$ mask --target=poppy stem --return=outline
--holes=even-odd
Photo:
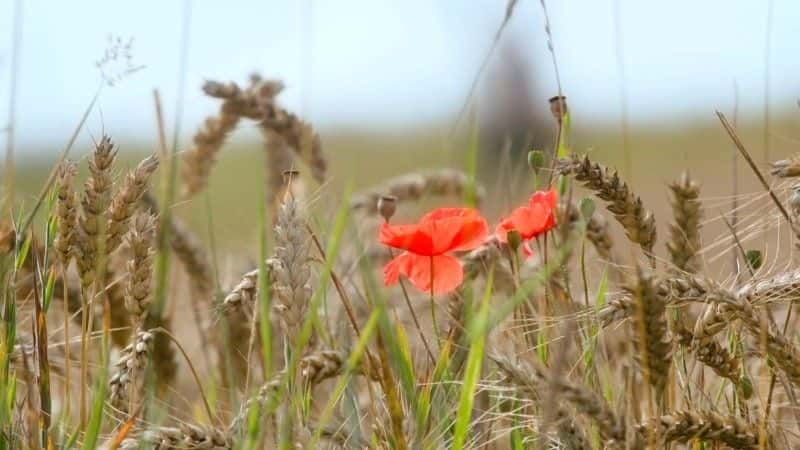
[[[432,327],[436,340],[438,346],[441,347],[440,335],[436,319],[436,306],[434,298],[434,273],[433,256],[429,256],[430,264],[430,301],[431,313]]]
[[[421,326],[417,315],[414,309],[403,280],[399,278],[399,283],[402,291],[404,299],[409,310],[413,321],[422,342],[434,367],[436,364],[436,358],[433,353]],[[388,248],[390,259],[394,259],[394,253],[391,248]]]

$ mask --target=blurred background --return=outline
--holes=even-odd
[[[86,155],[93,137],[110,132],[130,161],[156,148],[157,134],[152,91],[158,88],[163,100],[168,133],[179,132],[179,149],[185,148],[205,116],[215,113],[220,105],[199,90],[206,79],[244,82],[252,72],[284,80],[287,87],[279,101],[316,126],[332,165],[333,184],[339,186],[356,173],[359,187],[421,166],[463,166],[470,126],[477,126],[482,155],[480,171],[487,180],[507,143],[520,150],[514,163],[524,164],[524,151],[534,147],[552,151],[555,125],[546,99],[559,93],[559,81],[571,112],[570,146],[575,152],[591,152],[597,160],[621,168],[656,209],[667,204],[665,185],[688,166],[704,181],[706,195],[722,197],[731,193],[733,149],[713,112],[720,110],[736,123],[744,141],[760,165],[794,152],[799,134],[800,3],[791,0],[642,2],[634,0],[548,1],[549,37],[541,1],[519,0],[500,34],[507,12],[506,0],[229,1],[49,2],[1,0],[0,15],[0,127],[13,123],[12,143],[19,169],[30,175],[19,178],[20,193],[34,193],[55,154],[61,150],[100,85],[103,89],[72,154],[76,158]],[[261,143],[253,125],[243,125],[223,151],[212,181],[211,203],[241,223],[245,217],[231,197],[247,203],[253,197]],[[740,167],[741,189],[755,191],[752,174]],[[114,61],[102,63],[105,54],[121,42],[125,48]],[[465,103],[469,111],[455,127]],[[624,162],[623,149],[630,155],[630,167]],[[241,232],[234,223],[225,231]],[[220,182],[236,175],[236,183]]]

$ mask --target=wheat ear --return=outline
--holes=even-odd
[[[656,240],[656,228],[655,219],[652,212],[644,208],[641,199],[632,192],[627,184],[619,178],[618,173],[592,161],[586,156],[582,157],[575,155],[571,157],[558,160],[557,169],[561,174],[570,174],[577,180],[583,182],[585,186],[595,192],[598,197],[608,202],[607,208],[624,228],[627,236],[633,242],[638,243],[648,256],[652,256],[652,250]]]
[[[275,92],[274,85],[262,83],[254,85],[253,91],[261,114],[260,125],[263,129],[268,130],[281,137],[289,147],[293,149],[300,159],[305,161],[310,169],[312,177],[318,182],[322,182],[326,179],[327,161],[323,152],[320,138],[309,123],[302,120],[295,114],[277,105],[275,97],[279,91]]]
[[[390,179],[381,185],[358,193],[353,196],[350,205],[352,210],[361,212],[366,215],[378,215],[378,200],[383,196],[395,196],[398,203],[418,200],[430,196],[444,196],[463,197],[470,189],[474,189],[475,199],[478,203],[485,197],[485,189],[481,186],[476,186],[469,176],[465,173],[454,169],[442,169],[434,171],[409,173]]]
[[[337,377],[344,372],[347,357],[345,353],[329,350],[322,350],[304,356],[298,363],[298,373],[301,382],[305,383],[308,387],[313,387],[327,379]],[[263,384],[259,390],[258,394],[250,398],[243,404],[240,413],[232,420],[229,430],[234,434],[240,433],[249,410],[254,407],[262,408],[276,400],[285,384],[286,370],[284,369],[273,374],[270,380]],[[364,373],[360,366],[357,373]]]
[[[748,424],[738,417],[730,416],[724,416],[708,411],[677,411],[647,421],[636,428],[643,434],[648,430],[655,429],[665,445],[671,442],[680,442],[685,443],[691,440],[696,439],[721,443],[736,449],[753,450],[758,448],[758,430],[753,426]]]
[[[103,136],[95,146],[95,150],[89,162],[90,175],[85,184],[85,192],[81,203],[82,209],[82,214],[78,222],[78,247],[79,255],[76,259],[81,279],[82,286],[85,290],[94,282],[101,259],[105,259],[105,255],[100,255],[100,240],[105,239],[105,217],[109,203],[111,190],[113,182],[111,171],[117,152],[109,136]]]
[[[112,200],[109,208],[108,241],[106,249],[109,253],[113,251],[118,247],[127,231],[129,220],[136,210],[136,205],[147,190],[150,177],[158,166],[159,161],[156,155],[151,155],[140,162],[138,166],[126,176],[122,187]]]
[[[790,158],[776,161],[771,163],[771,175],[783,178],[788,178],[800,176],[800,155],[795,155]]]
[[[139,329],[143,324],[149,309],[150,301],[152,277],[152,268],[154,253],[153,245],[155,220],[152,215],[145,213],[135,216],[132,221],[131,229],[127,237],[127,242],[133,255],[128,264],[128,277],[125,294],[125,306],[132,319],[134,329]]]
[[[135,333],[135,337],[129,345],[121,350],[119,359],[115,365],[116,371],[109,380],[110,400],[113,405],[125,411],[132,410],[127,403],[135,403],[141,396],[140,392],[143,386],[144,372],[150,358],[154,337],[153,333],[139,330]]]
[[[636,304],[636,315],[635,332],[638,337],[640,362],[645,378],[653,388],[659,402],[663,399],[664,391],[668,378],[672,355],[671,341],[667,336],[667,323],[665,313],[666,304],[664,296],[660,294],[653,277],[642,268],[638,268],[636,280],[626,289],[635,300]]]
[[[120,446],[120,450],[133,450],[141,448],[142,443],[147,443],[155,450],[174,450],[197,449],[220,450],[230,450],[234,448],[233,438],[227,432],[211,427],[184,423],[177,427],[156,427],[145,430],[138,438],[125,438]]]
[[[309,249],[310,241],[298,202],[291,196],[287,196],[278,211],[275,229],[276,259],[276,264],[273,271],[275,278],[274,286],[276,301],[276,306],[286,337],[295,337],[304,320],[312,292],[309,282],[311,274],[309,264],[310,260]]]
[[[251,95],[234,83],[222,83],[208,80],[203,86],[203,90],[208,96],[222,99],[223,102],[217,115],[206,118],[203,124],[194,135],[192,148],[183,154],[183,163],[181,167],[184,195],[189,196],[195,195],[206,187],[211,170],[216,161],[216,156],[228,135],[234,130],[243,115],[246,115],[248,110],[254,110],[255,102]]]
[[[58,231],[53,245],[65,272],[74,253],[74,243],[77,224],[77,195],[74,191],[73,184],[77,169],[76,164],[65,161],[60,168],[60,173],[57,191],[57,198],[56,215],[58,219]]]
[[[676,271],[693,273],[698,270],[697,254],[701,247],[700,232],[700,222],[702,218],[702,206],[699,200],[700,186],[690,178],[686,171],[678,181],[673,182],[669,186],[673,196],[672,203],[673,214],[675,222],[669,226],[670,238],[666,245]]]

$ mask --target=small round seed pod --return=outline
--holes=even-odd
[[[299,177],[299,171],[295,170],[286,170],[282,172],[284,184],[287,186],[291,185],[292,181],[298,177]]]
[[[544,167],[545,161],[544,153],[540,150],[533,150],[528,152],[528,164],[531,169],[534,173],[538,174],[540,170]]]
[[[563,119],[567,112],[566,96],[557,95],[549,99],[551,113],[558,123],[561,123]]]
[[[397,201],[397,197],[389,195],[384,195],[386,196],[382,196],[378,199],[377,206],[379,212],[386,222],[389,222],[391,218],[396,212]]]

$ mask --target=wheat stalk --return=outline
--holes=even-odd
[[[213,266],[210,258],[197,237],[178,218],[171,216],[169,224],[169,243],[171,248],[183,265],[187,273],[194,283],[193,288],[200,294],[199,299],[209,302],[213,298],[215,287]],[[147,192],[141,199],[152,214],[158,214],[158,205],[156,199],[151,193]]]

